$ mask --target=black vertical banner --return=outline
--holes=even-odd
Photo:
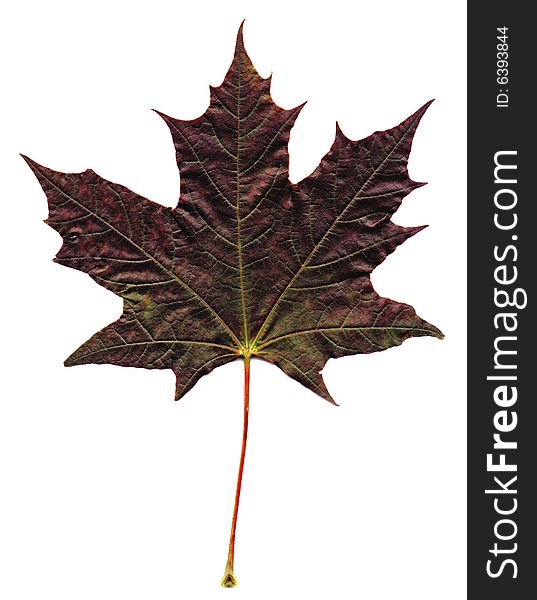
[[[533,223],[537,198],[537,132],[533,93],[537,52],[534,41],[537,37],[530,14],[532,3],[491,1],[483,3],[471,2],[468,9],[468,363],[468,600],[524,600],[537,594],[537,396],[531,379],[537,375],[535,280],[537,256],[537,231]]]

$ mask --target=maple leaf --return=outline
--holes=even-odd
[[[405,196],[423,184],[411,180],[406,169],[413,136],[429,102],[398,126],[353,142],[337,128],[334,144],[312,174],[294,186],[288,179],[288,144],[290,132],[302,106],[287,111],[275,105],[270,97],[270,79],[261,79],[244,50],[241,25],[231,66],[221,86],[211,88],[209,108],[201,117],[186,122],[159,113],[171,130],[181,177],[180,201],[174,210],[157,204],[88,170],[82,173],[58,173],[24,157],[45,191],[49,206],[48,224],[60,233],[64,241],[55,261],[89,274],[95,281],[124,299],[122,317],[93,336],[66,360],[66,366],[94,363],[171,370],[176,374],[176,400],[188,392],[202,376],[219,366],[241,357],[245,365],[244,432],[228,563],[222,585],[234,586],[233,552],[248,421],[250,360],[253,356],[272,362],[297,381],[325,399],[333,402],[320,373],[328,358],[379,351],[398,345],[411,336],[443,336],[439,330],[416,315],[411,306],[380,297],[371,286],[370,273],[400,244],[423,228],[398,226],[390,220]]]

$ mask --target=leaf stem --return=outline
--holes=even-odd
[[[224,576],[221,581],[222,586],[228,588],[235,587],[238,583],[234,573],[234,555],[236,528],[243,473],[245,457],[248,428],[249,406],[250,365],[250,355],[244,355],[244,406],[243,429],[241,453],[238,474],[235,498],[230,537],[228,555]]]

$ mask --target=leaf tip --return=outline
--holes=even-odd
[[[431,337],[433,337],[439,340],[443,340],[445,337],[444,333],[438,328],[434,325],[425,321],[424,320],[426,334],[422,335],[427,335]]]
[[[19,153],[19,154],[23,160],[27,163],[30,168],[35,172],[37,168],[41,166],[36,162],[27,156],[21,153]]]
[[[316,392],[320,396],[331,404],[338,407],[340,406],[334,399],[331,395],[326,386],[323,378],[322,384]],[[322,372],[319,372],[319,374],[322,378]]]
[[[433,326],[434,328],[433,333],[432,335],[438,339],[441,340],[445,339],[445,334],[439,329]]]
[[[429,100],[416,112],[421,113],[425,113],[425,112],[431,105],[435,100],[435,98],[433,98]]]
[[[184,388],[182,381],[180,379],[179,373],[174,373],[176,378],[175,387],[174,397],[174,401],[177,402],[185,395],[188,390]]]
[[[434,101],[434,99],[431,99],[423,105],[417,110],[409,117],[402,122],[398,127],[404,126],[411,134],[409,137],[410,144],[417,128],[422,118],[427,110]]]
[[[434,98],[425,103],[425,104],[416,111],[415,115],[418,119],[419,120],[424,115],[427,110],[435,100]]]
[[[236,38],[235,52],[235,56],[236,55],[241,52],[245,52],[244,43],[244,24],[246,19],[243,19],[240,24],[239,27]]]
[[[159,116],[165,121],[167,121],[170,117],[167,115],[156,109],[151,109],[151,111],[155,113]]]
[[[83,359],[85,354],[83,350],[84,344],[72,353],[64,360],[63,365],[66,367],[78,366],[83,364],[87,364]],[[53,262],[58,262],[55,258]]]

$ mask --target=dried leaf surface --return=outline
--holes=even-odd
[[[55,261],[89,274],[99,284],[124,298],[124,310],[121,318],[94,335],[66,360],[66,366],[94,363],[174,370],[177,379],[176,400],[188,392],[205,373],[241,356],[257,356],[278,365],[284,372],[327,400],[333,401],[319,373],[329,358],[385,350],[412,336],[443,336],[438,329],[417,316],[412,307],[377,295],[372,286],[369,273],[403,242],[423,228],[397,226],[390,219],[406,195],[423,184],[411,181],[406,167],[414,133],[429,103],[393,129],[377,132],[360,141],[351,141],[338,128],[333,146],[311,175],[294,186],[288,179],[288,144],[290,132],[301,108],[285,110],[275,105],[270,97],[270,80],[259,77],[244,49],[241,26],[233,62],[221,86],[212,88],[209,109],[199,118],[185,122],[160,113],[171,131],[181,178],[180,201],[174,210],[153,202],[90,171],[66,174],[48,169],[25,157],[46,193],[49,206],[48,224],[60,233],[64,241]]]

